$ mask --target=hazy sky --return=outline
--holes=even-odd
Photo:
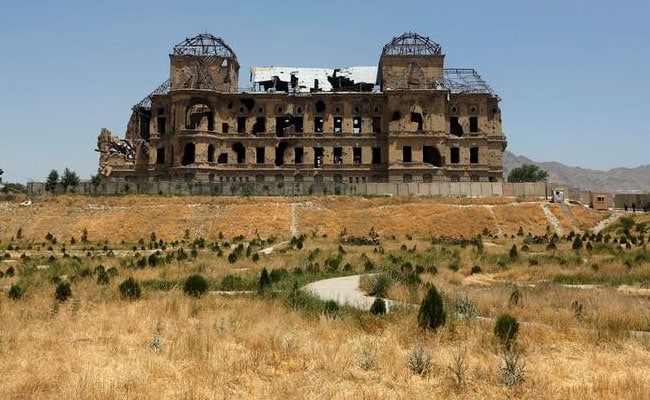
[[[123,138],[130,109],[169,76],[169,53],[175,44],[204,31],[222,37],[234,50],[241,65],[240,82],[248,82],[249,66],[284,65],[311,67],[342,67],[356,65],[376,65],[383,44],[406,31],[415,31],[443,45],[446,67],[474,67],[502,99],[503,124],[510,151],[540,161],[559,161],[570,165],[604,170],[620,166],[631,167],[650,163],[650,4],[647,0],[629,1],[560,0],[530,1],[386,1],[382,0],[272,1],[142,1],[37,0],[4,2],[0,14],[0,168],[5,170],[4,182],[43,181],[51,169],[71,168],[84,180],[97,171],[96,137],[103,126]]]

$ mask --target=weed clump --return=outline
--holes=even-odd
[[[129,300],[138,300],[141,296],[141,290],[140,283],[135,279],[130,277],[125,280],[119,285],[119,290],[123,298]]]
[[[421,344],[419,344],[412,349],[409,353],[408,357],[407,364],[410,370],[414,373],[421,375],[426,375],[430,371],[431,367],[431,356],[426,352]]]
[[[386,297],[387,293],[390,288],[392,284],[392,279],[386,274],[382,273],[373,276],[372,284],[369,293],[369,295],[377,297]]]
[[[189,276],[185,282],[183,290],[185,294],[195,297],[202,297],[208,290],[208,283],[206,279],[200,275],[197,274]]]
[[[325,302],[323,311],[326,316],[334,318],[338,315],[339,311],[339,305],[333,300],[329,300]]]
[[[418,314],[418,322],[420,327],[424,329],[429,329],[434,331],[441,326],[445,324],[446,320],[446,313],[445,311],[442,297],[434,285],[429,288],[429,289],[427,294],[420,307]]]

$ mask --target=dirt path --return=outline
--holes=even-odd
[[[301,204],[299,203],[291,203],[290,208],[290,222],[291,220],[290,229],[290,236],[293,237],[297,236],[298,227],[297,222],[296,208]]]
[[[553,214],[549,207],[547,203],[541,203],[540,205],[543,212],[549,222],[549,223],[553,228],[557,235],[561,236],[563,233],[563,228],[561,227],[561,223],[559,219]]]
[[[305,286],[305,290],[323,300],[333,300],[340,304],[349,306],[364,310],[369,310],[376,297],[367,295],[359,289],[360,279],[361,275],[350,276],[327,279],[311,283]],[[395,301],[386,300],[386,305],[388,310],[396,305]]]
[[[614,222],[624,214],[620,211],[616,211],[611,214],[612,215],[607,218],[600,221],[592,230],[594,234],[597,234],[608,226]]]

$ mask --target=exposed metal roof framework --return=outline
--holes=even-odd
[[[236,58],[234,51],[220,38],[208,33],[204,33],[191,38],[187,38],[182,42],[173,47],[173,55],[213,56]]]
[[[445,86],[453,93],[488,93],[494,95],[495,94],[491,88],[483,79],[476,70],[469,68],[444,68]]]
[[[382,55],[439,55],[443,53],[440,45],[430,40],[428,37],[420,35],[414,32],[408,32],[396,37],[394,37],[391,42],[386,44],[383,48]]]
[[[133,107],[133,109],[145,109],[147,110],[151,108],[151,97],[155,95],[164,94],[168,94],[170,90],[170,80],[168,79],[162,83],[153,91]]]

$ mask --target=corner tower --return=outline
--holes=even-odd
[[[222,92],[237,92],[239,64],[233,50],[220,38],[206,33],[189,38],[175,46],[170,57],[170,74],[171,90],[186,89],[204,89]]]
[[[379,62],[378,79],[382,91],[404,89],[431,89],[444,82],[444,56],[440,45],[423,36],[413,32],[407,32],[393,39],[383,47]]]

